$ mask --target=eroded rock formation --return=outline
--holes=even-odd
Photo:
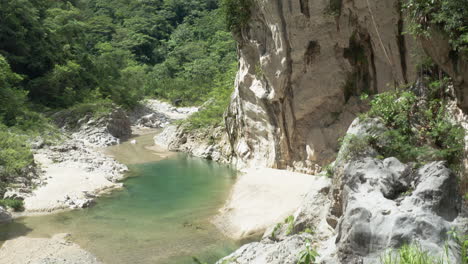
[[[395,250],[404,245],[415,245],[437,259],[443,259],[445,263],[461,263],[459,243],[450,235],[453,230],[460,236],[466,235],[468,222],[458,189],[457,176],[443,161],[430,162],[420,168],[411,163],[404,164],[394,157],[383,159],[379,157],[379,153],[370,145],[364,146],[359,152],[349,151],[350,147],[345,142],[341,148],[334,166],[333,181],[330,189],[326,188],[309,192],[292,218],[268,229],[260,242],[247,245],[220,261],[228,260],[232,263],[242,264],[253,263],[290,263],[294,253],[297,262],[309,242],[320,255],[317,259],[317,263],[369,264],[380,263],[381,258],[388,254],[398,254]],[[348,131],[348,134],[364,137],[373,131],[377,137],[382,137],[383,129],[380,123],[372,119],[362,121],[356,120]]]
[[[313,173],[317,164],[322,165],[333,160],[338,147],[338,138],[342,136],[357,114],[366,108],[359,99],[361,93],[374,94],[388,90],[395,85],[401,85],[414,80],[414,56],[408,48],[416,46],[412,39],[402,34],[405,28],[398,0],[371,1],[367,0],[346,1],[336,0],[277,0],[273,1],[255,0],[249,25],[236,35],[239,45],[240,64],[236,82],[236,88],[226,118],[227,129],[235,156],[241,164],[282,168],[292,168],[304,172]]]

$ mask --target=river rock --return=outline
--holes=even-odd
[[[150,99],[143,101],[131,111],[128,113],[131,123],[135,126],[141,128],[163,128],[167,126],[175,120],[179,120],[184,119],[194,113],[198,111],[198,107],[175,107],[169,103],[154,99]]]
[[[186,125],[169,125],[159,134],[154,137],[155,143],[171,151],[177,151],[189,153],[197,157],[226,163],[231,161],[231,146],[228,141],[224,127],[218,127],[204,128],[193,130],[187,129]]]
[[[216,264],[234,263],[239,264],[296,264],[306,244],[312,237],[308,234],[297,235],[291,236],[282,241],[277,243],[267,242],[255,242],[243,246],[230,255],[216,262]]]
[[[109,133],[113,136],[122,140],[130,137],[132,133],[130,120],[129,120],[127,115],[126,114],[122,109],[118,108],[112,111],[112,112],[106,120],[107,121],[106,128]]]
[[[0,206],[0,223],[8,222],[12,220],[11,215],[4,207]]]

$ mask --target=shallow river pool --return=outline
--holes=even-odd
[[[209,221],[223,204],[235,179],[235,171],[223,165],[182,155],[169,155],[146,148],[145,143],[153,135],[148,135],[137,139],[138,145],[127,143],[110,150],[118,158],[129,163],[131,177],[124,181],[125,188],[108,196],[99,198],[96,205],[87,209],[60,213],[53,215],[21,218],[10,224],[0,226],[0,242],[21,235],[36,237],[49,237],[57,233],[70,233],[73,241],[92,253],[106,264],[193,264],[193,256],[210,263],[228,254],[240,246],[240,242],[230,240],[222,235]],[[158,156],[153,160],[162,159],[158,161],[151,161],[150,155]]]

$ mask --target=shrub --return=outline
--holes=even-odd
[[[436,257],[431,255],[426,251],[422,250],[420,246],[416,244],[412,245],[405,245],[403,246],[395,252],[390,251],[383,255],[380,260],[381,264],[443,264],[444,262],[443,257]]]
[[[230,70],[223,74],[218,75],[215,80],[215,84],[212,90],[208,95],[209,100],[205,103],[200,111],[194,114],[183,122],[187,124],[187,128],[191,130],[196,129],[207,127],[220,126],[223,124],[223,115],[229,104],[231,94],[233,90],[234,86],[234,79],[236,72],[236,64],[232,64]]]
[[[6,199],[2,199],[4,200],[0,200],[0,206],[12,208],[15,211],[20,211],[24,209],[24,202],[20,200]]]
[[[240,33],[243,28],[246,27],[250,20],[251,16],[251,11],[253,0],[222,0],[221,5],[225,18],[228,29],[229,30],[235,33]]]
[[[311,241],[307,241],[306,244],[306,248],[302,251],[301,251],[299,259],[297,263],[298,264],[314,264],[316,260],[316,259],[319,255],[317,251],[313,248],[311,247],[310,242]]]
[[[384,136],[388,138],[386,146],[377,146],[377,150],[384,156],[395,156],[404,162],[415,161],[446,160],[451,165],[455,167],[459,165],[463,156],[464,146],[464,130],[461,126],[451,123],[447,114],[444,100],[429,97],[426,101],[418,99],[415,94],[409,91],[383,93],[375,96],[371,103],[371,110],[367,113],[367,117],[380,118],[389,129]]]
[[[305,233],[310,234],[312,235],[316,233],[315,232],[313,228],[307,228],[301,233]]]
[[[115,105],[114,105],[110,99],[98,99],[91,101],[92,100],[83,103],[77,104],[65,110],[59,112],[55,114],[54,118],[57,120],[63,119],[67,125],[68,125],[72,128],[74,128],[78,125],[78,121],[84,117],[90,115],[94,118],[99,118],[104,116],[110,113]]]
[[[341,157],[345,160],[351,160],[351,159],[360,157],[367,154],[370,147],[374,141],[374,139],[370,136],[364,136],[351,134],[346,136],[345,137],[341,142],[342,146],[343,150],[342,149]]]
[[[286,235],[288,235],[292,234],[294,227],[294,216],[290,215],[292,216],[287,217],[284,222],[287,226],[286,233]]]
[[[326,9],[325,11],[325,15],[326,14],[334,16],[340,16],[341,12],[342,4],[342,0],[329,0],[329,4]]]
[[[463,50],[467,51],[468,45],[468,10],[466,0],[434,0],[430,1],[426,0],[407,0],[403,7],[412,22],[410,26],[410,32],[417,35],[428,36],[430,28],[436,28],[446,33],[454,50]]]
[[[275,239],[278,231],[280,231],[282,225],[281,223],[277,223],[273,230],[271,235],[272,239]]]
[[[468,264],[468,235],[460,235],[455,228],[452,228],[448,233],[449,237],[457,243],[460,250],[460,254],[461,262],[463,264]]]
[[[25,143],[27,138],[25,136],[21,136],[11,132],[8,128],[0,124],[0,167],[4,171],[0,173],[0,181],[4,181],[7,175],[14,174],[20,172],[20,170],[33,163],[33,156],[28,145]]]

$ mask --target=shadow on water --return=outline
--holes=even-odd
[[[32,229],[25,225],[25,224],[13,221],[12,222],[4,223],[5,224],[0,224],[0,246],[3,245],[4,241],[13,239],[21,236],[25,236],[30,233]]]

